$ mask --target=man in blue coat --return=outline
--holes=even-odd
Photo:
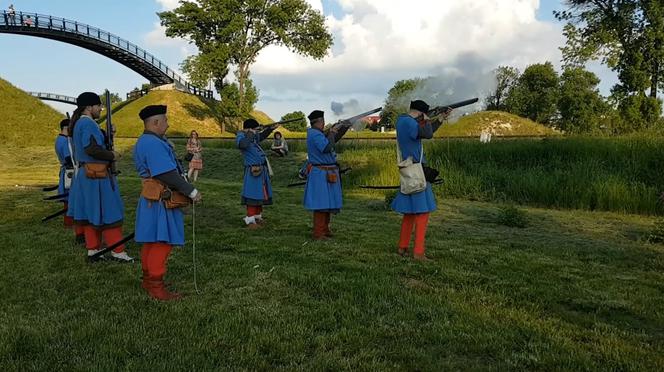
[[[74,155],[74,160],[78,162],[79,168],[74,178],[70,192],[68,216],[73,217],[75,223],[84,226],[84,232],[89,262],[101,248],[102,238],[108,247],[122,240],[122,228],[124,208],[116,177],[109,169],[110,162],[120,158],[117,152],[108,150],[104,135],[95,121],[100,117],[101,109],[101,100],[97,94],[90,92],[85,92],[77,97],[77,108],[72,116],[70,133],[72,137],[72,144]],[[125,245],[120,245],[111,252],[111,258],[121,262],[132,262],[133,258],[129,257],[125,251]]]
[[[437,207],[431,184],[427,182],[425,190],[416,193],[405,195],[400,190],[391,205],[393,210],[403,215],[400,238],[398,245],[398,253],[404,257],[408,252],[412,231],[415,226],[415,239],[413,253],[413,257],[418,260],[429,260],[425,255],[425,237],[429,216]],[[413,163],[425,163],[425,157],[423,152],[422,139],[429,139],[433,137],[433,133],[440,127],[443,121],[437,120],[432,123],[427,115],[430,106],[422,100],[411,101],[409,113],[398,116],[396,124],[398,148],[401,152],[402,160],[412,156]],[[449,115],[449,111],[443,115]]]
[[[55,151],[60,164],[58,190],[58,195],[69,193],[73,179],[74,166],[69,147],[68,129],[70,121],[69,119],[63,119],[60,123],[60,132],[55,142]],[[84,230],[82,226],[74,224],[73,218],[65,214],[64,217],[64,226],[68,228],[73,227],[77,244],[78,243],[84,243]],[[62,199],[64,209],[68,211],[69,196],[67,196]]]
[[[335,145],[337,138],[337,127],[332,127],[326,136],[323,130],[325,125],[324,112],[316,109],[308,116],[310,127],[307,132],[308,173],[304,195],[304,208],[313,212],[313,240],[323,240],[333,237],[329,227],[331,213],[338,213],[342,207],[342,192],[340,175],[335,150]]]
[[[244,175],[243,188],[241,194],[241,204],[246,205],[247,213],[244,221],[248,229],[258,229],[263,222],[263,216],[262,214],[263,206],[272,204],[272,190],[268,165],[266,155],[260,145],[261,141],[265,140],[276,127],[270,127],[266,128],[262,131],[258,131],[259,123],[253,119],[246,119],[243,124],[243,130],[238,132],[236,136],[236,144],[243,156],[244,160]]]
[[[143,185],[136,212],[135,241],[143,244],[141,255],[143,278],[142,286],[153,298],[164,301],[180,298],[178,293],[168,291],[164,284],[167,260],[173,246],[183,246],[185,242],[183,213],[180,206],[171,205],[166,201],[172,193],[177,192],[195,202],[201,200],[201,193],[185,179],[183,171],[172,146],[164,136],[168,128],[167,107],[162,105],[152,105],[142,109],[139,114],[144,123],[144,132],[139,138],[134,149],[134,163]]]

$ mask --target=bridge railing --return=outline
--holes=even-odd
[[[175,82],[185,87],[187,91],[193,94],[203,96],[208,98],[212,98],[212,91],[192,86],[192,85],[169,67],[151,54],[134,44],[111,33],[83,23],[49,15],[35,13],[17,12],[13,14],[5,10],[0,17],[0,27],[8,27],[35,28],[47,30],[52,30],[73,33],[112,45],[130,54],[155,67]]]
[[[43,99],[58,101],[71,103],[76,104],[76,98],[74,97],[63,95],[50,93],[38,92],[27,92],[31,95],[38,98]]]

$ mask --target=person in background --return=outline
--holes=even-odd
[[[271,150],[279,156],[282,157],[286,156],[288,153],[288,146],[286,141],[283,137],[281,133],[282,132],[276,131],[274,134],[274,140],[272,145]]]
[[[195,182],[197,180],[199,173],[203,169],[202,150],[202,143],[199,138],[198,133],[194,130],[192,130],[188,139],[186,147],[188,153],[191,158],[189,161],[189,165],[188,178],[191,182]]]
[[[246,119],[243,124],[243,130],[238,132],[236,136],[236,145],[243,155],[244,161],[244,170],[243,187],[241,193],[241,204],[246,206],[247,214],[243,219],[248,229],[258,229],[260,224],[264,224],[263,209],[263,205],[272,205],[272,189],[270,177],[270,169],[266,155],[260,145],[261,141],[265,140],[276,127],[269,127],[259,132],[259,123],[253,119]]]
[[[60,123],[60,132],[55,142],[55,151],[60,164],[58,191],[58,195],[68,194],[73,180],[74,166],[70,151],[68,136],[69,119],[63,119]],[[83,227],[79,225],[75,225],[72,217],[65,214],[63,223],[66,228],[74,228],[76,242],[80,244],[84,243],[84,231]],[[62,199],[64,209],[68,210],[69,195],[68,195]]]

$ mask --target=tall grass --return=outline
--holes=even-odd
[[[664,207],[659,197],[664,190],[664,137],[631,136],[615,138],[581,137],[497,140],[485,145],[476,140],[456,139],[425,141],[425,154],[428,164],[439,170],[445,183],[433,189],[439,196],[486,201],[502,201],[546,207],[614,211],[645,214],[664,214]],[[399,179],[395,164],[396,158],[394,140],[355,140],[351,138],[342,140],[337,146],[340,162],[354,169],[344,179],[344,186],[375,185],[398,185]],[[234,141],[208,140],[205,145],[211,148],[234,148]],[[289,144],[291,152],[305,152],[307,145],[303,142],[293,141]],[[269,140],[262,145],[269,149]]]
[[[446,183],[435,188],[435,192],[440,195],[476,200],[508,201],[524,204],[549,207],[615,211],[648,214],[664,214],[660,196],[664,188],[664,138],[631,137],[627,138],[589,138],[579,137],[536,140],[517,140],[495,141],[489,144],[482,144],[476,141],[458,140],[431,141],[425,145],[425,153],[429,164],[439,170]],[[357,185],[364,184],[383,185],[398,184],[398,176],[395,165],[395,151],[392,145],[381,144],[369,147],[361,147],[352,145],[340,149],[342,161],[352,164],[355,171],[347,177],[347,184]]]

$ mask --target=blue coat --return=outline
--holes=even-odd
[[[397,140],[404,160],[412,155],[414,162],[418,162],[425,163],[425,158],[422,152],[422,139],[418,136],[419,123],[409,115],[400,115],[396,124],[397,136]],[[418,193],[407,195],[403,194],[399,191],[392,203],[391,206],[394,211],[404,214],[413,214],[433,212],[437,209],[435,198],[432,189],[431,184],[427,183],[426,189]]]
[[[68,216],[74,217],[74,221],[88,223],[97,227],[120,224],[123,219],[124,208],[116,177],[110,174],[107,178],[99,179],[91,179],[87,177],[84,167],[84,163],[109,163],[105,161],[95,159],[86,154],[84,149],[91,144],[92,137],[98,145],[105,148],[104,137],[96,122],[89,117],[83,116],[75,124],[73,135],[73,146],[74,156],[80,166],[74,178],[70,192]]]
[[[140,195],[136,212],[135,241],[141,243],[163,242],[173,245],[185,245],[183,212],[178,208],[174,209],[167,209],[163,202],[148,201]],[[148,178],[175,170],[180,174],[183,173],[176,158],[174,150],[166,140],[152,133],[145,133],[139,137],[135,146],[133,157],[136,169],[141,178]]]
[[[65,167],[67,164],[67,158],[71,156],[69,150],[67,137],[61,134],[56,138],[55,147],[55,151],[58,158],[60,164],[59,177],[58,190],[58,194],[64,194],[66,191],[64,182],[65,180]],[[68,202],[68,197],[61,200],[64,202]]]
[[[304,198],[304,205],[305,209],[313,211],[323,211],[338,212],[342,207],[342,193],[341,180],[338,167],[334,170],[326,170],[318,168],[317,166],[337,166],[336,154],[333,147],[327,147],[330,143],[322,131],[314,128],[307,129],[307,144],[308,160],[311,166],[305,187]],[[336,173],[337,182],[329,183],[327,177],[328,173]]]
[[[236,136],[236,144],[241,151],[244,159],[244,177],[243,186],[241,194],[241,204],[246,205],[267,205],[272,204],[272,190],[266,158],[266,155],[259,144],[262,139],[260,134],[256,134],[253,139],[249,143],[246,131],[239,131]],[[251,166],[261,166],[261,172],[258,176],[254,176],[251,171]]]

